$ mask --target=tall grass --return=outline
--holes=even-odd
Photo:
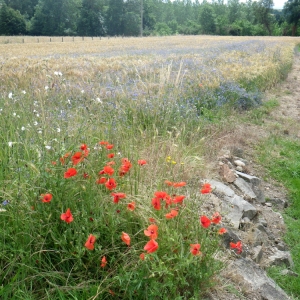
[[[215,256],[220,252],[218,226],[203,229],[199,220],[203,195],[199,192],[200,182],[206,173],[203,157],[206,141],[225,124],[227,115],[238,110],[251,108],[260,104],[261,91],[273,85],[284,76],[292,61],[294,40],[284,39],[247,39],[200,37],[173,37],[169,38],[125,39],[113,39],[88,43],[52,43],[11,46],[0,45],[2,69],[0,77],[1,143],[0,157],[1,241],[3,248],[0,255],[1,283],[0,296],[5,299],[108,299],[115,295],[123,299],[199,299],[213,283],[214,276],[222,266]],[[143,260],[139,257],[149,239],[144,232],[151,223],[148,218],[154,218],[159,230],[157,241],[159,248]],[[186,196],[182,204],[170,203],[165,198],[161,210],[154,209],[151,203],[157,191],[165,191],[173,198],[179,195]],[[116,178],[117,186],[113,191],[98,182],[100,176]],[[86,143],[90,152],[75,166],[71,158],[77,152],[85,152],[79,147]],[[119,172],[125,157],[132,163],[131,170],[122,177]],[[60,219],[69,207],[74,219],[69,225]],[[201,244],[202,255],[191,255],[190,244]],[[113,159],[114,174],[98,174]],[[96,237],[94,251],[84,246],[90,234]],[[174,182],[187,182],[186,186],[179,189],[165,184],[166,180]],[[79,172],[75,177],[64,178],[66,171],[73,166]],[[114,204],[112,192],[126,193],[126,197]],[[124,231],[131,237],[130,247],[120,238]],[[41,202],[44,194],[51,194],[54,198],[48,203]],[[179,214],[170,220],[165,217],[173,208]],[[109,152],[100,141],[107,141],[115,146]],[[102,257],[107,258],[107,266],[101,267]],[[126,206],[135,202],[135,208],[132,212]],[[141,158],[148,163],[142,166],[137,163]],[[108,158],[108,153],[113,153],[115,158]],[[215,212],[207,212],[209,218]]]

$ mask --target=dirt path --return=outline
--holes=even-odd
[[[223,151],[230,150],[232,154],[237,149],[243,153],[243,158],[249,162],[249,173],[260,178],[264,178],[265,172],[263,168],[255,161],[255,145],[272,135],[281,136],[295,140],[300,140],[300,53],[295,54],[293,66],[286,80],[278,85],[273,89],[265,94],[265,100],[278,100],[279,106],[273,109],[270,114],[265,117],[262,124],[256,125],[251,122],[248,123],[235,121],[230,125],[212,141],[211,147],[210,161],[215,161],[215,164],[212,163],[211,173],[218,177],[218,158]],[[238,299],[259,300],[260,296],[245,292],[245,287],[241,286],[225,277],[221,279],[220,286],[211,294],[209,298],[215,300],[234,300]],[[265,196],[269,198],[278,198],[287,200],[287,195],[283,186],[269,179],[268,182],[264,182],[263,185]],[[270,215],[268,226],[276,228],[276,222],[272,221],[272,213]],[[280,234],[278,231],[278,238],[282,237],[284,230]],[[230,292],[230,285],[235,292]]]
[[[280,103],[279,107],[274,110],[271,114],[269,122],[281,124],[280,129],[284,132],[277,132],[285,135],[289,135],[293,138],[300,138],[300,84],[300,54],[296,53],[294,59],[293,67],[286,80],[273,90],[266,94],[267,99],[276,98]]]

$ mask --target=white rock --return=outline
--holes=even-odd
[[[235,160],[234,162],[236,166],[245,167],[245,163],[240,160]]]

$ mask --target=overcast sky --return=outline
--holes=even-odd
[[[282,9],[284,5],[284,3],[287,1],[283,0],[273,0],[274,4],[274,7],[272,8]]]
[[[273,8],[278,9],[282,9],[284,5],[285,2],[287,2],[287,0],[273,0],[274,4]],[[240,2],[246,2],[246,0],[240,0]],[[228,0],[225,0],[225,4],[226,2]],[[255,1],[259,1],[257,0],[252,0]],[[200,1],[199,1],[200,3],[202,2]]]

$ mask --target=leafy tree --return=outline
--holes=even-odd
[[[141,29],[140,31],[141,23],[141,4],[140,0],[127,0],[124,4],[124,17],[123,22],[124,30],[123,34],[127,36],[136,36],[140,35]]]
[[[152,30],[153,30],[156,22],[155,7],[156,4],[155,4],[153,0],[143,0],[143,24],[144,28],[143,29],[147,31]]]
[[[284,13],[286,17],[287,22],[290,24],[292,24],[292,35],[294,36],[297,30],[297,28],[300,18],[300,0],[289,0],[285,3],[284,8]]]
[[[178,26],[178,31],[180,34],[195,35],[200,34],[201,32],[201,27],[198,23],[194,21],[188,20],[185,24],[181,25]]]
[[[3,35],[12,35],[25,34],[26,32],[26,25],[24,17],[20,14],[20,12],[11,8],[4,4],[2,4],[0,11],[0,34]]]
[[[124,4],[123,0],[109,0],[109,7],[107,11],[106,18],[108,30],[108,34],[111,35],[123,35],[124,31]]]
[[[126,12],[124,16],[123,25],[124,23],[124,30],[123,34],[126,36],[138,36],[140,33],[140,16],[137,14],[133,12]]]
[[[171,29],[173,35],[174,34],[177,32],[178,24],[176,21],[177,20],[171,20],[173,21],[169,21],[167,24],[170,29]]]
[[[166,23],[158,22],[155,26],[155,30],[157,34],[163,36],[167,35],[171,35],[172,34],[172,30]]]
[[[239,19],[240,19],[241,13],[241,9],[240,5],[239,0],[228,0],[228,7],[229,11],[228,18],[230,23],[233,23]]]
[[[31,18],[34,14],[34,10],[36,5],[37,5],[39,0],[5,0],[4,2],[10,7],[16,10],[19,10],[21,14],[27,17],[27,18]]]
[[[212,5],[206,3],[202,5],[199,18],[200,18],[199,22],[201,25],[202,30],[204,34],[212,34],[216,33],[216,26],[214,10],[213,11]]]
[[[274,19],[272,15],[271,14],[272,8],[274,5],[273,0],[260,0],[259,2],[255,2],[253,3],[254,11],[255,16],[258,22],[259,23],[263,25],[266,29],[269,35],[272,35],[272,25],[274,21]]]
[[[106,34],[106,30],[102,13],[103,9],[102,4],[99,0],[83,0],[82,2],[82,6],[80,10],[80,16],[78,21],[77,30],[78,34],[82,36],[97,36],[104,35]]]
[[[47,35],[51,36],[58,35],[70,35],[76,34],[76,22],[79,16],[79,10],[80,0],[40,0],[36,8],[35,14],[33,18],[32,23],[31,33],[37,35]]]

